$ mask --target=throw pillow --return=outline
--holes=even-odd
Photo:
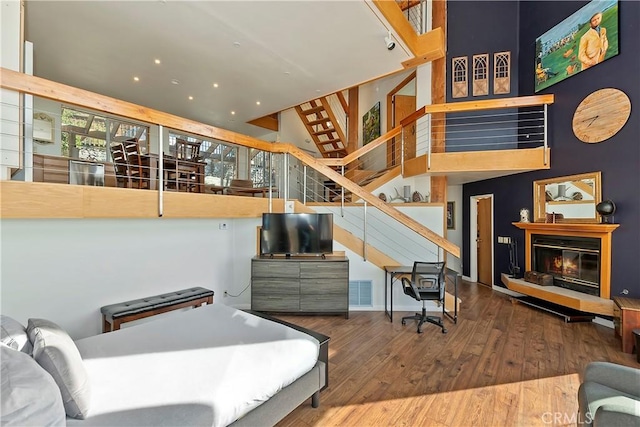
[[[33,346],[33,357],[53,378],[59,387],[66,413],[72,418],[85,419],[88,413],[90,405],[90,382],[80,354],[75,344],[66,332],[53,322],[43,319],[28,319],[27,332]]]
[[[28,354],[32,354],[32,346],[27,335],[26,328],[18,321],[6,315],[0,315],[0,326],[1,342],[13,349],[21,351]]]
[[[22,352],[12,349],[0,343],[1,378],[1,388],[0,425],[5,426],[66,426],[65,412],[59,388],[51,376],[28,355]]]

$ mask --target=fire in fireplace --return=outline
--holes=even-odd
[[[541,273],[551,274],[554,278],[554,285],[596,296],[600,296],[600,239],[580,237],[544,235],[532,235],[532,269]]]

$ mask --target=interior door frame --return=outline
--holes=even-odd
[[[494,267],[494,253],[495,249],[494,238],[494,198],[493,194],[480,195],[470,196],[470,211],[469,244],[469,253],[470,261],[469,280],[476,283],[478,279],[478,272],[477,265],[478,259],[476,239],[477,237],[477,224],[478,218],[477,203],[478,199],[487,198],[491,200],[491,273],[491,286],[494,287],[494,280],[495,276]]]
[[[396,127],[395,120],[394,96],[412,81],[414,81],[414,96],[417,100],[417,74],[415,70],[410,73],[410,74],[391,90],[387,93],[386,102],[386,114],[387,118],[386,122],[387,132]],[[399,141],[399,137],[397,137],[392,139],[387,148],[387,159],[391,159],[394,157],[393,153],[395,146]],[[391,160],[388,160],[386,164],[390,166]],[[401,162],[397,162],[395,166],[399,165]]]

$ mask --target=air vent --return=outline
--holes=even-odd
[[[368,280],[362,280],[360,281],[349,281],[349,307],[372,307],[372,281]]]

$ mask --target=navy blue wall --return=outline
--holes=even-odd
[[[533,180],[596,171],[602,171],[602,198],[613,200],[618,208],[614,220],[621,225],[613,234],[613,247],[611,297],[616,296],[627,288],[631,297],[640,297],[640,56],[637,51],[640,35],[640,1],[624,0],[619,3],[619,32],[620,54],[594,67],[543,90],[540,94],[551,93],[555,94],[555,103],[549,107],[549,144],[552,149],[550,170],[515,175],[463,185],[463,236],[469,236],[469,198],[475,195],[494,194],[494,236],[512,236],[518,241],[520,266],[524,266],[524,232],[511,224],[519,219],[519,211],[523,206],[532,209]],[[468,53],[483,51],[475,42],[493,35],[497,41],[509,37],[519,41],[517,53],[514,57],[519,64],[516,82],[520,96],[534,95],[535,39],[588,2],[523,1],[516,6],[514,2],[449,2],[448,23],[448,57],[458,56],[466,41]],[[590,92],[608,87],[620,89],[628,95],[632,104],[632,111],[628,122],[617,135],[599,144],[584,144],[576,138],[570,125],[576,107]],[[505,8],[508,17],[512,18],[514,7],[519,13],[519,25],[513,34],[497,34],[501,27],[495,24],[495,15],[500,13],[501,6]],[[495,237],[495,283],[500,284],[500,273],[508,271],[508,253],[506,245],[498,245]],[[469,240],[465,237],[463,244],[463,274],[469,275]],[[460,28],[453,18],[463,13],[467,15],[466,22],[476,22],[472,28]],[[513,30],[513,24],[503,28],[505,33]],[[481,39],[473,35],[483,33]]]

